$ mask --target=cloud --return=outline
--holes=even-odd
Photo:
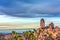
[[[4,1],[0,1],[2,2],[0,6],[0,10],[1,14],[6,15],[12,16],[15,17],[21,17],[25,18],[23,17],[27,18],[40,17],[53,17],[60,16],[59,14],[60,12],[60,4],[59,6],[60,2],[59,4],[60,1],[58,0],[12,0],[14,1],[10,0],[11,1],[7,0],[9,1],[5,0],[5,3]],[[9,4],[6,4],[7,3]],[[57,13],[57,14],[56,15],[56,13]]]

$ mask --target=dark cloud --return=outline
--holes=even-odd
[[[25,18],[29,17],[27,18],[36,17],[56,17],[60,16],[59,14],[60,12],[60,7],[59,3],[60,5],[59,0],[56,2],[56,0],[55,1],[53,0],[49,1],[45,0],[47,1],[37,0],[39,1],[35,0],[36,1],[32,0],[3,0],[5,1],[0,0],[0,15],[7,15],[17,17],[27,17]],[[54,1],[54,2],[53,3],[53,1]],[[56,7],[56,5],[57,5],[57,6]]]

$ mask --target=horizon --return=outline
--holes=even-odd
[[[39,20],[37,22],[31,21],[33,22],[1,22],[0,25],[0,29],[18,29],[31,28],[39,28],[40,26],[40,22],[41,18],[36,20]],[[54,18],[44,18],[45,22],[45,26],[48,26],[52,21],[54,23],[54,27],[58,26],[59,28],[60,26],[60,21],[59,23],[60,19],[58,18],[57,20],[56,17]],[[53,20],[50,20],[51,19]],[[56,20],[55,21],[55,19],[56,19]],[[26,21],[27,21],[27,20],[26,19]]]

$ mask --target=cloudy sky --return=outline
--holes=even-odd
[[[47,21],[51,21],[55,22],[55,23],[60,21],[60,0],[0,0],[0,22],[17,22],[26,23],[30,23],[39,22],[40,19],[43,18]]]
[[[4,15],[9,16],[16,17],[29,18],[43,17],[59,17],[60,15],[60,0],[0,0],[0,15]]]

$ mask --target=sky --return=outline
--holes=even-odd
[[[32,23],[39,22],[41,18],[44,18],[46,22],[47,21],[52,21],[56,23],[59,23],[60,19],[60,0],[0,0],[0,22],[15,22],[28,23]]]

